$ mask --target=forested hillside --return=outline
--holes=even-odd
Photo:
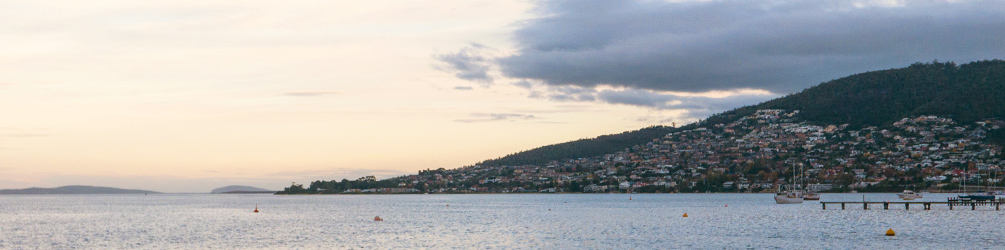
[[[889,191],[903,190],[908,185],[954,190],[947,172],[960,173],[971,167],[987,170],[996,169],[1005,164],[1000,150],[1005,140],[1005,60],[992,60],[957,65],[953,63],[917,63],[905,68],[866,72],[823,83],[800,92],[759,104],[731,110],[679,128],[660,126],[540,147],[456,169],[424,170],[416,174],[381,180],[369,176],[353,181],[314,181],[308,188],[294,184],[279,194],[323,193],[519,192],[656,192],[745,191],[775,190],[782,176],[792,176],[792,165],[809,166],[810,184],[827,184],[836,190]],[[987,172],[970,178],[987,178]]]
[[[663,136],[675,130],[674,128],[666,126],[653,126],[638,130],[625,132],[618,134],[605,135],[590,139],[582,139],[574,141],[540,147],[494,159],[484,161],[477,164],[488,166],[513,165],[538,164],[544,164],[550,161],[564,159],[572,159],[613,153],[635,145],[644,144],[651,141],[655,138]]]
[[[968,123],[984,118],[1005,117],[1005,83],[1005,60],[977,61],[961,65],[950,62],[917,63],[905,68],[883,70],[862,73],[830,81],[794,94],[755,105],[743,107],[712,116],[699,123],[686,126],[681,129],[686,129],[713,124],[726,123],[751,114],[760,109],[801,110],[800,116],[807,121],[823,124],[849,124],[851,128],[889,125],[902,118],[923,115],[935,115],[949,117],[959,122]],[[635,145],[643,144],[673,131],[673,127],[655,126],[638,130],[545,146],[482,162],[478,165],[494,166],[507,165],[542,164],[556,160],[581,158],[613,153]]]
[[[862,73],[824,83],[801,92],[755,105],[740,108],[710,117],[702,124],[715,124],[733,120],[750,114],[760,109],[775,109],[800,110],[802,117],[808,121],[821,123],[848,124],[853,128],[888,125],[902,118],[923,115],[933,115],[949,117],[959,122],[968,123],[981,119],[1000,117],[1005,117],[1005,72],[1005,60],[975,62],[959,65],[952,63],[917,63],[905,68],[893,69]]]

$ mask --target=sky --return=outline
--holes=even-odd
[[[0,1],[0,185],[0,189],[73,185],[91,185],[173,192],[204,192],[227,185],[248,185],[277,190],[294,182],[352,179],[371,174],[381,178],[417,173],[421,169],[456,168],[540,146],[659,125],[684,124],[737,107],[755,104],[854,73],[902,67],[918,62],[953,61],[958,63],[1005,58],[1005,1],[852,1],[760,1],[563,0],[215,1],[98,1]]]

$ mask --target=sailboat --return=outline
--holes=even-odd
[[[786,191],[779,190],[774,197],[777,204],[801,204],[804,200],[802,192],[794,189],[795,188],[791,188]]]
[[[997,197],[993,193],[989,192],[983,192],[967,193],[966,180],[969,176],[969,172],[967,171],[964,173],[967,174],[967,178],[963,178],[961,181],[963,183],[963,187],[962,194],[958,195],[959,200],[968,201],[990,201],[995,199]],[[978,182],[978,188],[980,188],[980,184]],[[979,182],[979,177],[978,180]]]
[[[796,186],[795,171],[793,173],[793,179],[792,183],[787,191],[783,191],[781,186],[774,197],[777,204],[800,204],[804,201],[803,194]]]

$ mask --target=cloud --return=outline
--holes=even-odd
[[[301,97],[317,97],[324,96],[337,95],[341,94],[340,92],[330,91],[304,91],[300,92],[290,92],[284,93],[282,94],[286,96]]]
[[[613,104],[622,104],[649,107],[657,109],[686,109],[691,117],[702,117],[712,113],[752,103],[762,102],[777,97],[779,95],[768,92],[750,91],[737,91],[722,97],[709,97],[709,95],[723,95],[723,93],[709,92],[702,95],[696,95],[692,93],[663,93],[650,90],[628,89],[620,90],[602,90],[597,93],[597,99],[601,101]]]
[[[495,63],[505,77],[536,80],[552,86],[575,86],[589,88],[601,85],[646,90],[696,92],[745,88],[764,89],[779,93],[792,92],[829,80],[865,71],[907,66],[912,63],[936,60],[964,62],[1005,57],[1005,1],[807,1],[728,1],[678,2],[640,0],[612,1],[602,0],[544,0],[535,11],[541,17],[521,22],[514,35],[518,45],[516,53],[490,61],[478,55],[472,46],[439,58],[458,68],[458,77],[465,79],[492,79],[484,72]],[[624,100],[609,92],[611,100],[651,105],[663,100],[655,99]],[[553,99],[575,98],[564,94]]]
[[[505,121],[528,120],[537,119],[539,118],[532,115],[521,114],[505,113],[474,113],[469,115],[476,118],[472,119],[463,119],[453,120],[457,122],[470,123],[490,122],[497,121]]]
[[[528,81],[524,80],[520,80],[522,81],[513,82],[512,85],[522,88],[527,89],[531,89],[533,86],[533,84]]]
[[[480,44],[475,43],[471,43],[470,46],[466,47],[455,53],[442,54],[434,56],[436,59],[446,64],[446,67],[437,67],[437,69],[447,72],[454,73],[457,78],[489,84],[493,83],[494,79],[488,72],[492,66],[490,53],[492,49]]]
[[[596,90],[592,88],[588,88],[570,85],[563,86],[548,86],[547,94],[536,93],[536,97],[544,96],[548,99],[554,101],[583,101],[587,102],[596,100],[595,94]]]
[[[473,87],[467,86],[457,86],[452,89],[456,90],[473,90]]]

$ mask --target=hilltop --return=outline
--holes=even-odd
[[[899,191],[907,185],[953,189],[953,181],[1000,181],[988,179],[1004,165],[1000,148],[1005,140],[1004,120],[1005,112],[1005,61],[993,60],[957,65],[953,63],[917,63],[904,68],[866,72],[834,80],[773,100],[728,111],[679,128],[655,127],[542,147],[456,169],[423,170],[417,174],[381,180],[369,177],[352,180],[312,182],[309,187],[294,185],[279,193],[319,193],[372,192],[406,193],[425,192],[519,192],[523,191],[626,192],[760,191],[774,188],[791,177],[795,166],[809,168],[803,174],[809,182],[825,190]]]
[[[951,118],[962,123],[970,123],[983,119],[1005,117],[1005,74],[1005,60],[973,62],[961,65],[950,62],[917,63],[905,68],[882,70],[857,74],[820,84],[797,93],[755,105],[740,108],[709,117],[697,126],[727,122],[766,109],[800,110],[803,118],[808,121],[823,124],[848,124],[853,128],[889,125],[905,117],[932,115]]]
[[[8,189],[0,190],[0,194],[159,194],[159,192],[146,190],[126,189],[107,187],[86,186],[76,185],[74,186],[65,186],[53,188],[38,188],[16,189]]]
[[[212,190],[211,193],[215,194],[232,193],[274,193],[275,191],[249,186],[232,185],[218,188]]]

